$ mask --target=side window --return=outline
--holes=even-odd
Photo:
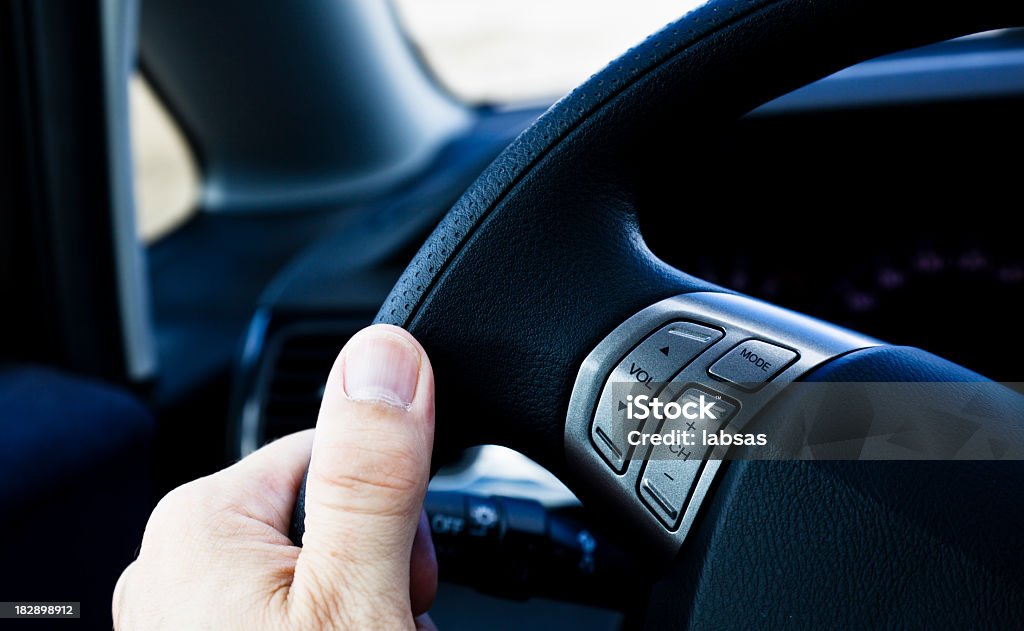
[[[140,239],[149,244],[172,231],[195,213],[199,187],[199,178],[195,160],[181,130],[143,77],[137,74],[131,80],[129,88],[132,144],[135,175],[135,188],[137,223]]]

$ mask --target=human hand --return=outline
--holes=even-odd
[[[422,505],[428,480],[434,427],[433,375],[426,354],[410,334],[396,327],[377,324],[356,334],[341,352],[329,375],[315,433],[309,430],[280,439],[225,470],[179,487],[162,499],[149,519],[138,559],[123,572],[113,595],[112,612],[116,629],[243,629],[247,631],[304,629],[434,629],[426,615],[438,587],[436,561]],[[304,548],[295,547],[287,536],[292,509],[308,462]]]

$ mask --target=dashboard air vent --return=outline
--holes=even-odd
[[[262,402],[262,434],[260,442],[265,442],[293,432],[313,427],[316,421],[325,382],[336,356],[348,338],[348,333],[316,331],[312,332],[297,332],[284,337],[268,363]]]

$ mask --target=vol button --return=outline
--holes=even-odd
[[[654,389],[652,384],[668,382],[673,375],[724,335],[716,329],[690,322],[673,322],[654,332],[629,353],[620,366],[625,365],[632,380],[649,385],[649,389]]]
[[[627,419],[625,396],[643,394],[656,395],[658,388],[703,351],[723,337],[723,333],[716,329],[690,322],[675,322],[664,326],[647,337],[630,352],[614,369],[604,385],[591,426],[591,437],[593,445],[616,473],[623,473],[634,450],[627,440],[630,431],[642,429],[643,421]],[[620,383],[614,394],[612,387]]]

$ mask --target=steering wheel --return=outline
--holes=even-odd
[[[1024,3],[1010,0],[723,0],[710,2],[653,35],[555,104],[501,154],[448,213],[404,272],[375,319],[411,331],[430,354],[437,382],[437,452],[453,453],[473,444],[496,443],[519,450],[552,471],[588,504],[620,523],[640,553],[663,562],[647,609],[647,625],[656,628],[731,626],[736,621],[763,626],[908,626],[1019,625],[1024,619],[1024,468],[1013,462],[698,461],[677,488],[654,488],[648,470],[603,426],[601,401],[616,375],[630,381],[638,364],[653,381],[680,381],[679,375],[711,374],[751,417],[762,411],[784,420],[786,403],[770,389],[752,392],[736,384],[750,380],[750,353],[767,360],[753,379],[782,384],[797,381],[981,382],[983,377],[920,350],[889,345],[731,292],[670,267],[650,253],[638,229],[637,213],[658,213],[665,199],[687,214],[687,230],[678,234],[679,247],[744,248],[769,259],[779,248],[801,247],[743,232],[744,214],[768,210],[685,206],[687,192],[703,185],[672,169],[673,154],[697,154],[737,117],[782,94],[864,59],[961,35],[1022,23]],[[682,358],[663,353],[666,340],[680,341]],[[735,156],[736,184],[751,165]],[[294,525],[300,538],[304,511],[300,496]]]

